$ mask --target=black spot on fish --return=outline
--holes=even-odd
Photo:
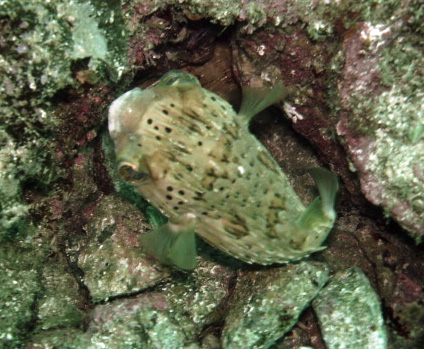
[[[213,96],[210,97],[212,101],[216,101],[216,98]]]
[[[200,141],[196,144],[198,144],[198,146],[202,146],[204,144]]]
[[[170,195],[166,195],[166,199],[168,200],[172,200],[172,196]]]
[[[165,131],[168,133],[171,133],[172,131],[172,129],[168,127],[165,127]]]
[[[154,126],[155,131],[156,130],[159,130],[159,127],[158,126]]]
[[[174,108],[172,107],[174,107],[176,106],[172,103],[171,102],[170,107]]]
[[[229,163],[229,160],[227,155],[225,154],[224,153],[221,159],[221,162],[228,163]]]
[[[180,190],[177,192],[181,195],[184,195],[186,193],[182,190]]]
[[[272,159],[271,160],[270,156],[262,151],[258,153],[257,158],[259,161],[261,163],[270,170],[274,172],[274,173],[278,173],[277,169],[276,169]]]
[[[173,187],[172,186],[168,186],[167,189],[167,190],[171,192],[172,190],[173,192]]]
[[[152,119],[148,119],[147,122],[150,126],[153,122],[153,120]]]
[[[195,190],[195,195],[197,195],[192,198],[197,201],[202,200],[203,200],[202,195],[203,197],[203,193],[196,191]]]
[[[160,136],[156,136],[156,139],[160,141],[161,139],[161,137]]]
[[[183,205],[185,203],[183,201],[179,201],[178,204],[179,205]]]
[[[174,210],[178,210],[180,208],[176,206],[173,207]]]
[[[188,117],[193,121],[202,123],[204,120],[203,121],[202,116],[197,113],[197,111],[193,110],[185,110],[185,111],[184,115]]]
[[[217,177],[217,175],[214,168],[209,168],[208,170],[207,168],[206,174],[207,176],[212,177]]]
[[[166,115],[170,114],[169,113],[165,108],[163,111],[162,109],[162,113]]]
[[[226,108],[224,105],[221,105],[221,107],[225,112]]]
[[[248,235],[248,231],[246,223],[244,219],[237,215],[233,215],[235,216],[227,217],[227,221],[225,225],[225,229],[228,233],[237,238],[240,238],[244,236]]]

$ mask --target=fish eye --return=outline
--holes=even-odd
[[[180,79],[179,77],[175,76],[175,77],[168,79],[170,80],[165,81],[165,84],[169,86],[170,85],[174,84],[176,81]]]
[[[138,171],[138,169],[135,165],[128,163],[121,163],[118,168],[118,174],[121,179],[133,185],[137,185],[142,184],[148,179],[148,174]]]
[[[189,84],[198,83],[198,82],[197,78],[190,74],[183,71],[177,70],[172,70],[167,73],[161,78],[159,84],[169,86],[174,85],[178,85],[187,83]]]

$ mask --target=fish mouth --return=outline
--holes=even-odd
[[[120,178],[124,181],[129,183],[130,184],[135,186],[144,184],[149,178],[149,174],[144,172],[141,172],[137,166],[133,164],[126,162],[120,162],[118,166],[118,174]]]

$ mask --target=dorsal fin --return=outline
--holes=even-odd
[[[261,111],[274,104],[285,99],[288,93],[287,88],[280,82],[271,88],[265,87],[259,88],[255,88],[248,86],[242,86],[243,100],[239,112],[239,116],[244,120],[246,125],[249,124],[251,119]]]

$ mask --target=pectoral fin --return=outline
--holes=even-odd
[[[147,253],[165,264],[170,264],[182,269],[194,269],[196,266],[196,249],[195,242],[194,223],[185,221],[178,224],[167,223],[157,229],[153,230],[146,234],[142,235],[141,242]]]

